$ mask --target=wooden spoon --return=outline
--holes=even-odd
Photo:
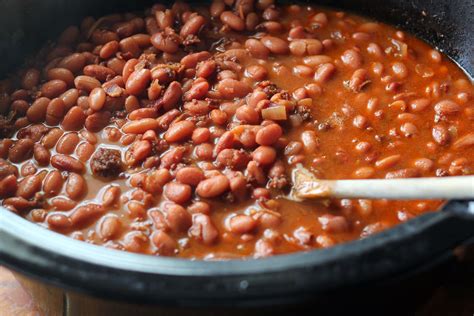
[[[297,201],[301,201],[305,199],[313,199],[334,197],[335,198],[355,198],[404,200],[417,199],[474,199],[474,176],[463,176],[419,178],[387,179],[334,180],[326,180],[318,179],[309,171],[300,164],[292,171],[292,177],[293,187],[288,198]]]

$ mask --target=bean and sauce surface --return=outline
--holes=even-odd
[[[274,4],[272,0],[216,0],[208,7],[200,8],[177,2],[169,8],[159,4],[145,11],[84,19],[79,27],[69,26],[54,43],[48,43],[25,67],[0,83],[0,193],[1,205],[33,222],[76,239],[121,250],[158,255],[215,260],[246,257],[259,257],[324,247],[367,236],[437,208],[443,201],[327,200],[299,203],[284,199],[291,185],[289,178],[292,167],[301,163],[321,178],[391,178],[474,174],[474,87],[461,69],[423,42],[389,26],[349,14],[314,7]]]

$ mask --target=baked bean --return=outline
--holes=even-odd
[[[244,82],[232,79],[224,79],[219,82],[217,86],[217,89],[222,96],[223,98],[227,99],[240,98],[244,97],[251,92],[251,88]]]
[[[199,201],[195,201],[197,202],[193,202],[189,207],[188,205],[187,211],[191,214],[201,214],[210,215],[211,211],[211,208],[209,204],[205,202]]]
[[[33,151],[34,143],[31,139],[25,138],[26,139],[21,139],[16,142],[10,149],[8,153],[8,158],[11,162],[16,163],[18,163],[26,160],[27,159],[31,158]]]
[[[276,152],[274,148],[267,146],[260,146],[252,152],[252,157],[254,161],[261,165],[269,165],[273,163],[275,161],[276,157]]]
[[[442,146],[447,145],[450,141],[451,137],[448,130],[444,125],[438,124],[433,126],[432,131],[432,136],[436,143],[437,143]]]
[[[187,184],[192,186],[196,186],[198,185],[200,181],[204,180],[204,174],[201,169],[200,169],[196,167],[185,167],[180,169],[179,169],[176,174],[176,180],[184,184]]]
[[[223,24],[225,24],[231,28],[232,29],[238,31],[243,31],[245,28],[245,22],[239,16],[235,15],[230,11],[225,11],[220,14],[220,18]]]
[[[153,46],[158,49],[166,53],[172,54],[176,53],[179,49],[179,38],[176,37],[178,36],[167,35],[162,32],[160,32],[153,35],[150,40]]]
[[[124,125],[122,129],[124,133],[141,134],[142,134],[149,130],[154,130],[158,128],[159,127],[159,123],[155,119],[147,118],[146,118],[138,120],[132,121]]]
[[[198,185],[196,189],[196,193],[200,196],[204,198],[211,198],[216,197],[222,194],[229,189],[229,180],[224,175],[218,175],[211,178],[201,181]]]
[[[41,141],[42,144],[45,148],[50,149],[54,147],[59,139],[62,135],[64,133],[61,129],[57,128],[53,128],[45,135]]]
[[[213,156],[213,147],[211,144],[207,143],[203,143],[196,146],[194,151],[196,156],[199,160],[211,160]]]
[[[396,155],[392,155],[376,161],[375,164],[376,168],[380,169],[381,170],[385,170],[390,168],[396,165],[401,159],[401,155],[397,154]]]
[[[41,97],[37,99],[33,102],[33,103],[28,109],[26,113],[26,115],[29,121],[34,123],[38,123],[44,121],[46,117],[46,113],[49,102],[50,104],[50,99],[45,97]]]
[[[289,51],[289,46],[287,42],[277,37],[269,36],[263,36],[261,40],[262,44],[272,53],[277,54],[287,54]]]
[[[63,183],[63,179],[60,172],[56,170],[51,170],[46,176],[44,180],[43,187],[43,192],[48,196],[54,196],[58,194],[61,190]]]
[[[41,188],[42,180],[40,176],[38,175],[29,175],[19,182],[17,190],[16,195],[23,198],[28,199],[32,198]]]
[[[211,245],[217,241],[219,233],[209,216],[205,214],[194,214],[192,218],[192,225],[189,230],[188,234],[193,237],[207,245]]]
[[[375,174],[375,169],[371,167],[361,167],[355,170],[353,175],[355,178],[364,179],[372,178]]]
[[[335,66],[333,64],[329,63],[324,63],[320,65],[319,65],[316,71],[314,78],[315,81],[322,84],[326,82],[332,77],[336,70]]]
[[[313,131],[305,131],[301,133],[301,140],[304,146],[305,151],[308,153],[312,153],[316,152],[319,147],[319,139],[315,132]]]
[[[47,75],[48,80],[60,80],[66,83],[67,85],[68,86],[72,86],[74,83],[74,75],[69,69],[63,68],[53,68],[48,70]]]
[[[39,165],[44,166],[48,165],[50,160],[50,154],[48,150],[42,145],[38,143],[36,143],[33,148],[34,156],[35,160],[37,161]]]
[[[114,40],[103,45],[99,53],[100,58],[104,59],[108,59],[117,53],[118,49],[119,49],[119,45],[118,41]]]
[[[102,205],[94,204],[88,204],[79,207],[70,215],[70,219],[72,223],[75,227],[81,226],[93,221],[104,213],[105,209]]]
[[[192,193],[191,186],[186,184],[174,182],[169,182],[171,183],[166,184],[163,191],[165,197],[174,202],[178,204],[183,204],[190,200],[191,198]]]
[[[111,113],[107,111],[102,111],[104,112],[100,112],[94,113],[88,116],[85,121],[84,125],[87,130],[91,132],[98,132],[100,131],[107,126],[110,122],[111,117]]]
[[[69,175],[67,180],[65,189],[66,193],[69,197],[70,198],[74,200],[80,200],[85,194],[87,190],[87,185],[85,179],[79,174],[72,172]]]
[[[244,106],[239,107],[236,112],[236,118],[240,120],[241,122],[249,124],[258,124],[260,120],[260,116],[258,112],[252,107],[248,105],[244,105]]]
[[[283,134],[283,130],[281,128],[278,124],[271,124],[267,126],[266,126],[258,131],[256,134],[256,143],[260,145],[269,146],[273,145],[282,135]]]
[[[434,162],[431,160],[427,158],[420,158],[416,160],[415,159],[414,166],[417,168],[421,171],[424,172],[428,172],[432,170],[434,166]]]
[[[122,224],[119,218],[115,216],[107,216],[100,222],[98,228],[98,232],[101,238],[105,240],[109,240],[114,239],[117,237],[120,232],[122,228]]]
[[[328,214],[326,215],[320,216],[318,219],[319,221],[322,226],[323,230],[333,233],[341,233],[346,231],[349,229],[349,225],[346,218],[342,216],[335,216]]]
[[[396,170],[398,171],[387,172],[385,176],[386,179],[401,178],[407,178],[418,177],[420,173],[419,173],[418,169],[412,168],[405,168],[407,169],[402,169]]]
[[[474,144],[474,133],[469,133],[460,137],[454,142],[452,147],[456,150],[463,149],[468,147],[472,147]]]
[[[80,139],[77,133],[67,133],[60,138],[56,146],[56,151],[61,154],[67,154],[69,155],[73,153]]]
[[[258,223],[256,220],[251,217],[247,215],[242,214],[238,214],[228,219],[228,230],[231,232],[239,234],[244,234],[252,232],[256,227]]]
[[[344,64],[352,68],[358,68],[362,66],[363,62],[360,52],[354,49],[348,49],[350,50],[346,50],[341,56],[341,59]]]
[[[443,116],[454,114],[460,111],[461,110],[460,106],[456,103],[450,100],[444,100],[440,101],[434,105],[435,112],[440,115]]]
[[[197,34],[206,23],[206,22],[205,18],[199,15],[196,15],[188,20],[182,27],[180,31],[180,35],[184,38],[188,36],[189,35],[193,35]]]
[[[177,204],[171,203],[172,204],[167,204],[164,210],[166,223],[173,232],[182,232],[187,231],[190,227],[192,222],[191,215],[181,206]]]
[[[266,78],[268,74],[268,72],[263,66],[257,65],[254,65],[247,67],[245,71],[246,76],[253,79],[257,81],[260,81]]]
[[[62,170],[71,172],[82,173],[84,170],[84,166],[81,162],[76,159],[72,157],[61,154],[55,154],[51,159],[51,165],[56,168]]]
[[[62,126],[64,130],[72,131],[81,129],[83,127],[86,117],[83,111],[80,107],[76,106],[72,106],[66,114],[62,122]]]
[[[106,207],[110,207],[115,206],[119,199],[121,191],[119,186],[110,186],[104,193],[102,199],[102,204]]]
[[[400,62],[396,62],[392,64],[392,70],[395,75],[396,76],[401,79],[405,79],[408,75],[408,70],[406,66],[402,63]]]
[[[52,214],[47,217],[47,222],[49,226],[53,229],[67,229],[71,227],[72,225],[70,218],[66,215],[62,214]]]
[[[170,256],[176,253],[178,246],[178,245],[174,239],[166,233],[162,231],[156,231],[152,236],[152,241],[154,245],[157,249],[157,251],[160,255],[169,256]]]
[[[220,16],[221,14],[225,9],[225,3],[221,0],[213,0],[210,7],[210,12],[211,16],[215,18]]]
[[[65,68],[69,70],[73,73],[77,73],[83,69],[86,63],[86,59],[84,55],[81,53],[75,53],[65,57],[61,60],[57,66],[59,68]]]
[[[254,58],[265,59],[267,59],[270,52],[270,49],[265,46],[262,42],[256,39],[248,39],[245,43],[246,48]]]
[[[175,81],[172,81],[164,93],[162,100],[163,107],[165,110],[169,110],[176,106],[183,93],[182,90],[181,84]]]

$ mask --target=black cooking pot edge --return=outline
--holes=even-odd
[[[339,245],[332,248],[254,260],[234,260],[222,262],[192,261],[183,259],[158,257],[129,253],[84,243],[55,233],[27,221],[4,209],[0,209],[0,262],[18,272],[60,287],[100,297],[128,301],[178,306],[232,306],[238,301],[240,306],[285,304],[311,298],[318,294],[341,288],[349,288],[403,273],[441,255],[474,235],[474,202],[458,202],[452,201],[442,211],[423,215],[404,224],[365,239]],[[465,211],[470,209],[471,215]]]

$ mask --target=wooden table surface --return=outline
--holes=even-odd
[[[474,316],[474,244],[466,248],[464,248],[457,252],[455,263],[448,268],[442,275],[439,275],[439,281],[429,294],[427,299],[417,303],[415,308],[409,307],[414,310],[408,310],[402,315],[429,316]],[[0,266],[0,316],[48,316],[40,311],[30,295],[26,292],[10,271]],[[262,314],[281,315],[285,314],[300,315],[307,314],[308,309],[307,308],[299,308],[299,313],[293,310],[289,313],[284,311],[268,313],[257,313],[258,315]],[[87,310],[88,312],[71,313],[74,315],[90,315],[95,310],[95,306],[81,306],[81,310]],[[183,315],[194,315],[194,312],[187,310]],[[379,315],[393,315],[389,311],[385,311]],[[135,312],[133,316],[138,316],[142,314]],[[160,315],[171,315],[168,313],[160,313]],[[398,310],[394,315],[400,315]],[[369,312],[364,315],[371,315],[371,312]],[[367,312],[371,310],[369,306]],[[176,315],[175,311],[171,314]],[[100,313],[102,316],[107,314]]]

